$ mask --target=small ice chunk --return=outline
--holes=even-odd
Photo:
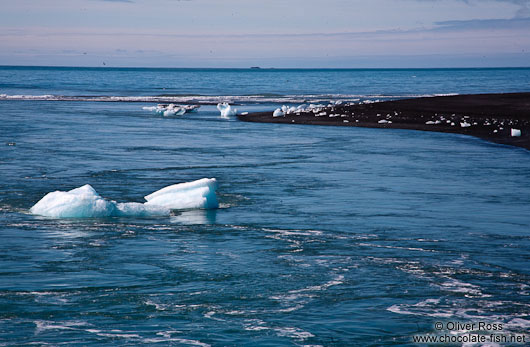
[[[460,126],[463,128],[470,127],[471,125],[471,124],[466,122],[465,120],[464,122],[460,122]]]
[[[161,104],[156,107],[155,111],[156,113],[167,117],[168,116],[178,116],[182,115],[186,113],[186,109],[183,107],[173,104],[165,105]]]
[[[429,121],[425,122],[426,125],[430,125],[437,124],[433,121]]]
[[[343,123],[349,123],[349,121],[347,120],[343,120]]]
[[[162,114],[167,117],[168,116],[178,116],[182,115],[187,112],[186,111],[184,108],[173,108],[169,109],[166,109]]]
[[[160,104],[156,106],[141,107],[143,110],[152,111],[160,115],[167,116],[175,116],[173,115],[179,116],[185,113],[190,112],[196,112],[200,106],[198,105],[186,105],[164,104]]]
[[[518,129],[511,128],[511,136],[514,137],[520,137],[521,135],[521,131],[522,130]]]
[[[293,113],[297,111],[297,108],[295,107],[290,107],[286,105],[282,105],[281,109],[280,109],[284,114],[285,115],[289,115],[287,114]]]
[[[193,113],[198,112],[198,110],[200,107],[200,105],[185,105],[180,107],[184,108],[186,113]]]
[[[273,113],[273,117],[284,117],[285,115],[283,111],[280,108],[276,109]]]
[[[220,111],[221,117],[228,118],[226,117],[235,116],[237,113],[237,109],[234,108],[229,105],[228,103],[224,102],[225,103],[220,103],[217,105],[217,109]]]
[[[250,113],[248,112],[242,112],[241,115],[247,115]]]
[[[378,123],[381,124],[392,123],[392,122],[385,119],[381,119],[383,120],[379,120]]]

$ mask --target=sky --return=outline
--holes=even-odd
[[[221,67],[332,68],[488,67],[530,66],[530,0],[238,0],[0,0],[0,65],[92,66],[139,67]]]

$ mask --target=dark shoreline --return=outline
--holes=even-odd
[[[263,112],[237,116],[240,120],[250,122],[319,125],[401,129],[454,133],[463,134],[478,137],[492,142],[520,147],[530,150],[530,92],[523,93],[489,94],[480,94],[432,97],[397,100],[365,104],[354,104],[327,106],[318,113],[327,113],[318,117],[312,112],[291,113],[281,117],[273,117],[271,112]],[[521,130],[521,136],[515,137],[511,135],[511,128]],[[428,121],[435,124],[426,124]]]

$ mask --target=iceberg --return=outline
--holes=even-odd
[[[171,210],[200,209],[214,209],[219,207],[216,192],[218,186],[215,178],[204,178],[196,181],[172,185],[161,189],[145,197],[148,202],[142,203],[131,202],[127,203],[118,203],[114,201],[103,199],[89,184],[67,191],[57,191],[48,193],[29,210],[32,214],[56,218],[91,218],[114,217],[137,217],[166,216],[170,214]]]
[[[224,102],[225,103],[221,103],[217,104],[217,108],[220,112],[222,117],[226,117],[225,118],[232,116],[235,116],[237,113],[237,109],[231,107],[228,103]]]

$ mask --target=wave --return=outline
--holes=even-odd
[[[232,104],[267,103],[279,103],[288,104],[313,103],[335,101],[352,102],[369,99],[381,99],[385,100],[394,99],[444,96],[459,95],[457,94],[418,94],[396,95],[368,94],[310,94],[288,95],[273,95],[269,94],[249,95],[186,95],[170,96],[166,95],[160,96],[109,96],[105,95],[93,96],[83,96],[53,95],[49,94],[41,95],[16,95],[0,94],[0,100],[41,101],[73,101],[96,102],[139,102],[162,103],[194,104],[213,105],[225,102]]]

